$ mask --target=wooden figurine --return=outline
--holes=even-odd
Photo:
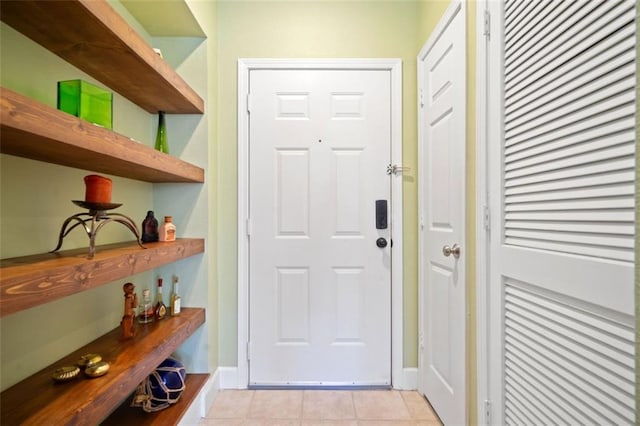
[[[136,332],[135,327],[136,308],[138,307],[138,301],[136,293],[134,292],[135,288],[134,283],[125,283],[123,286],[125,300],[124,305],[124,314],[121,322],[122,332],[122,337],[126,339],[134,337]]]

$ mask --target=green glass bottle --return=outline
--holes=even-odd
[[[165,111],[159,111],[159,122],[158,127],[155,144],[155,149],[161,152],[169,154],[168,143],[166,126],[165,117]]]

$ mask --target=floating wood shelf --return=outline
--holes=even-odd
[[[170,113],[188,114],[204,112],[204,101],[153,49],[106,1],[86,0],[61,1],[3,0],[0,15],[2,21],[95,78],[149,112],[154,113],[161,110]]]
[[[105,0],[1,0],[0,20],[101,82],[150,113],[204,114],[204,101]],[[95,425],[105,420],[152,370],[172,353],[205,322],[205,309],[185,308],[180,315],[157,323],[139,325],[136,337],[123,342],[119,327],[6,390],[0,394],[0,425],[82,424]],[[204,183],[204,169],[158,151],[110,130],[99,127],[4,88],[0,88],[0,153],[153,183],[171,182]],[[143,250],[134,242],[97,246],[94,259],[87,259],[87,248],[0,260],[0,316],[8,315],[204,252],[204,239],[180,239],[170,243],[146,243]],[[176,424],[201,390],[209,375],[188,375],[187,389],[178,404],[140,420],[141,411],[117,410],[113,416],[119,424]],[[93,380],[83,376],[67,383],[54,383],[51,377],[56,368],[73,364],[85,353],[98,353],[112,365],[107,375]]]
[[[179,401],[173,405],[159,412],[150,413],[144,412],[140,407],[131,407],[130,404],[131,397],[127,398],[106,420],[101,423],[102,426],[156,426],[177,425],[188,409],[190,404],[197,396],[209,378],[209,374],[188,374],[185,383],[185,389]]]
[[[30,377],[6,390],[0,394],[0,423],[4,425],[83,424],[94,425],[99,423],[133,391],[141,381],[175,350],[205,322],[205,310],[201,308],[184,308],[179,316],[144,325],[138,323],[136,336],[129,340],[122,340],[120,327],[97,339]],[[101,355],[104,360],[110,363],[110,371],[104,376],[92,379],[82,376],[66,383],[55,383],[52,379],[52,373],[61,366],[74,365],[83,354],[96,353]]]
[[[204,252],[204,239],[188,239],[184,238],[171,242],[144,243],[147,249],[142,249],[134,242],[110,244],[96,247],[96,256],[92,259],[87,259],[88,248],[86,248],[0,260],[0,316],[7,315],[96,287]]]
[[[1,113],[0,118],[0,151],[4,153],[46,162],[104,173],[149,182],[183,182],[200,183],[204,182],[204,170],[201,168],[156,150],[110,130],[97,126],[66,113],[45,105],[5,88],[0,88]]]

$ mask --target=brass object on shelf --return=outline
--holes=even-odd
[[[59,368],[55,370],[52,376],[53,380],[60,382],[63,382],[71,380],[77,377],[80,373],[80,369],[76,366],[65,366]]]
[[[85,374],[89,376],[90,377],[99,377],[104,375],[108,372],[110,368],[110,364],[108,362],[102,361],[101,361],[85,369]]]
[[[81,356],[79,360],[77,361],[76,365],[81,368],[87,368],[92,366],[102,361],[102,357],[98,354],[86,354]]]

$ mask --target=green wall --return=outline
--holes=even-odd
[[[416,110],[416,57],[421,43],[418,36],[418,1],[301,1],[297,2],[277,1],[223,1],[218,3],[218,98],[219,106],[217,171],[218,175],[218,273],[220,309],[220,366],[237,366],[237,128],[237,58],[401,58],[403,62],[403,163],[411,167],[411,174],[404,179],[404,287],[404,367],[417,367],[417,241],[416,138],[417,133]]]

